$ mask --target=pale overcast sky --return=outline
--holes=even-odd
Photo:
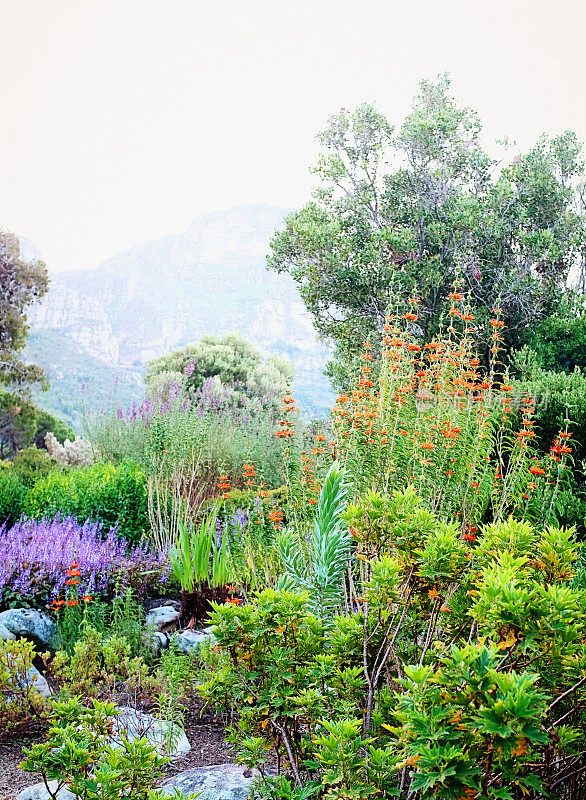
[[[243,203],[266,202],[292,208],[307,200],[313,181],[307,170],[318,152],[315,137],[330,114],[370,99],[397,124],[404,117],[420,79],[450,71],[455,96],[478,110],[491,139],[507,134],[525,149],[543,132],[555,133],[571,127],[586,140],[585,67],[586,2],[579,0],[191,0],[0,0],[0,71],[2,111],[0,126],[0,226],[32,239],[54,270],[96,266],[104,259],[136,243],[184,229],[195,215]]]

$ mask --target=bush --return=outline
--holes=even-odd
[[[22,639],[14,641],[0,641],[0,738],[5,734],[23,726],[32,719],[36,718],[42,711],[45,702],[35,687],[34,673],[32,671],[35,653],[33,643]]]
[[[343,581],[336,577],[347,598],[333,617],[316,607],[309,582],[301,592],[267,590],[250,596],[248,604],[215,606],[213,621],[218,661],[199,690],[207,700],[239,710],[239,719],[229,732],[240,762],[261,771],[264,795],[273,798],[318,797],[324,800],[366,800],[372,796],[446,800],[457,798],[515,798],[523,796],[572,796],[574,777],[584,771],[586,675],[584,654],[586,595],[574,581],[580,546],[573,530],[551,527],[544,530],[511,518],[462,535],[459,526],[427,510],[413,489],[387,496],[370,491],[345,513],[357,548]],[[271,751],[282,773],[275,781],[263,772]]]
[[[79,574],[79,592],[89,595],[99,592],[111,591],[115,585],[131,585],[138,589],[143,588],[148,577],[156,576],[160,578],[166,568],[166,553],[151,553],[144,542],[129,546],[113,529],[106,533],[100,523],[91,522],[79,523],[74,519],[62,519],[58,517],[52,520],[25,520],[11,527],[0,528],[0,596],[4,604],[23,604],[23,599],[41,606],[53,601],[66,589],[67,573],[75,561]]]
[[[35,447],[31,447],[21,451],[12,459],[11,468],[14,474],[18,476],[25,486],[30,489],[38,480],[44,478],[58,467],[56,461],[49,456],[45,450],[38,449]]]
[[[76,698],[56,701],[46,742],[34,745],[25,753],[26,759],[21,767],[27,771],[40,773],[45,783],[55,779],[60,788],[67,788],[81,800],[118,800],[125,797],[134,800],[158,800],[164,797],[162,790],[153,788],[163,776],[163,768],[167,762],[146,739],[140,738],[130,741],[124,735],[120,735],[120,744],[111,742],[110,735],[117,712],[114,705],[94,700],[91,705],[85,706]]]
[[[5,523],[9,525],[14,524],[22,515],[24,508],[25,499],[27,495],[27,488],[17,475],[9,468],[0,470],[0,524]]]
[[[139,541],[149,528],[146,483],[144,472],[132,461],[126,461],[116,466],[101,463],[64,474],[53,472],[34,486],[26,499],[25,512],[30,518],[39,519],[59,515],[76,518],[80,523],[89,520],[102,522],[106,530],[116,527],[120,535],[131,541]]]

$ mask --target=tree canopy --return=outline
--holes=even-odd
[[[475,317],[480,342],[493,307],[498,304],[507,327],[508,345],[516,347],[528,340],[532,327],[555,312],[565,294],[569,270],[577,264],[583,269],[586,237],[579,186],[585,175],[580,144],[571,130],[553,138],[542,137],[528,153],[501,161],[486,153],[481,142],[482,127],[476,111],[460,106],[449,94],[450,82],[445,75],[435,82],[423,81],[410,113],[398,130],[371,104],[363,104],[352,112],[344,109],[330,118],[327,128],[317,137],[324,149],[313,171],[320,180],[311,203],[290,215],[273,239],[269,267],[294,278],[320,335],[335,344],[337,360],[347,363],[362,341],[383,328],[386,312],[407,312],[408,297],[420,299],[418,323],[422,336],[430,336],[447,323],[448,297],[456,281],[468,298]]]
[[[41,298],[47,290],[49,281],[46,266],[42,261],[25,261],[21,256],[19,242],[15,235],[8,232],[0,231],[0,381],[7,385],[18,385],[20,388],[43,378],[43,372],[39,367],[24,362],[19,355],[26,342],[28,327],[26,323],[26,311],[29,306]]]
[[[240,335],[229,334],[221,338],[210,335],[205,336],[199,341],[149,362],[145,377],[147,391],[150,396],[167,398],[171,392],[184,395],[191,400],[196,400],[200,397],[205,384],[223,398],[224,402],[241,404],[246,396],[254,395],[280,398],[293,379],[293,369],[291,363],[274,354],[266,358]]]

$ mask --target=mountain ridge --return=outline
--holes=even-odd
[[[331,392],[322,372],[329,350],[318,340],[309,315],[291,278],[267,271],[266,259],[272,234],[282,223],[289,210],[260,203],[197,216],[182,233],[171,234],[138,244],[111,257],[94,269],[60,272],[51,275],[51,288],[41,303],[28,316],[38,344],[44,330],[63,335],[118,373],[128,371],[133,374],[131,385],[150,359],[192,342],[207,334],[240,333],[266,355],[274,353],[291,358],[296,374],[294,389],[308,414],[324,414],[331,403]],[[40,364],[51,373],[50,365]]]

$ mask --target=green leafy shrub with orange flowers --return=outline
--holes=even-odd
[[[268,590],[250,596],[244,606],[216,606],[212,618],[219,656],[216,668],[200,688],[204,698],[239,711],[230,733],[239,761],[262,771],[257,795],[272,798],[313,797],[331,800],[399,797],[412,800],[460,798],[516,798],[524,796],[578,796],[586,767],[586,592],[573,582],[580,549],[574,530],[551,526],[544,528],[511,517],[481,526],[476,532],[463,535],[460,524],[430,510],[421,494],[414,487],[388,494],[371,489],[349,506],[342,497],[339,506],[356,546],[341,584],[341,596],[337,611],[316,608],[309,584],[304,591]],[[266,762],[278,764],[279,776],[272,778]]]

